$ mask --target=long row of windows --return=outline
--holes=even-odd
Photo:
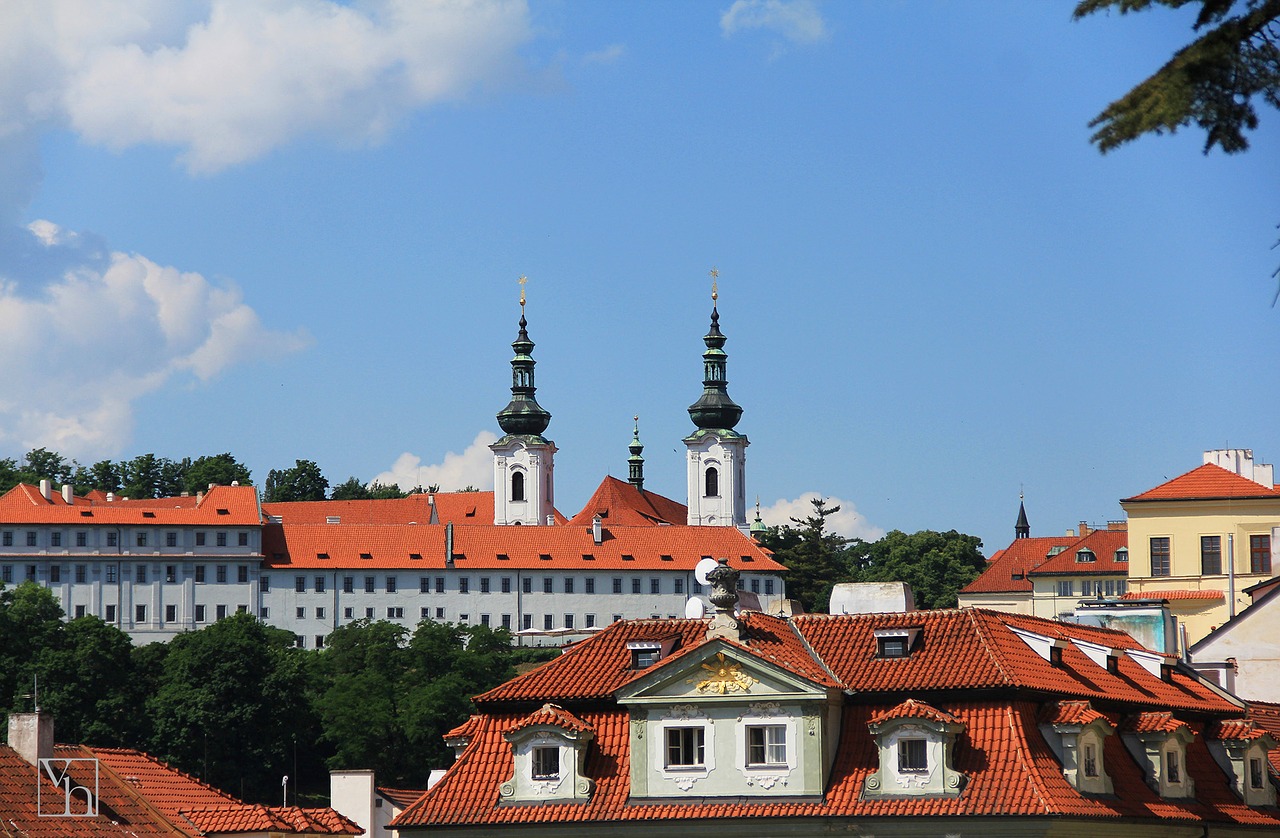
[[[1080,595],[1085,597],[1100,596],[1112,597],[1117,596],[1123,596],[1127,590],[1127,580],[1122,579],[1082,580]],[[1058,580],[1057,585],[1057,595],[1061,597],[1075,597],[1075,580]]]
[[[1223,540],[1221,535],[1206,535],[1200,537],[1200,575],[1221,575],[1223,571]],[[1271,574],[1271,534],[1254,534],[1248,536],[1249,541],[1250,573],[1259,574]],[[1150,571],[1152,576],[1171,576],[1171,538],[1167,536],[1151,537],[1149,541],[1151,566]]]
[[[63,538],[71,534],[74,538],[74,546],[83,548],[88,546],[88,531],[80,530],[70,533],[59,530],[48,531],[48,546],[55,548],[71,545],[69,540]],[[132,532],[134,545],[138,547],[159,546],[159,533],[153,530],[136,530]],[[0,547],[15,547],[15,530],[6,530],[0,533]],[[120,530],[105,530],[106,547],[118,547],[120,543]],[[179,533],[175,531],[168,531],[163,533],[165,547],[174,548],[179,547]],[[39,547],[39,530],[27,530],[24,535],[26,547]],[[215,547],[229,547],[229,533],[225,531],[214,531]],[[240,531],[236,533],[236,546],[245,547],[249,545],[249,531]],[[195,531],[194,536],[194,546],[207,546],[207,531]]]
[[[387,593],[397,593],[400,579],[394,575],[385,576],[380,587],[376,575],[359,576],[342,576],[342,593],[355,593],[360,582],[365,593],[375,593],[381,589]],[[299,593],[312,592],[325,593],[329,582],[329,577],[322,575],[311,577],[299,575],[294,577],[294,592]],[[629,586],[625,577],[612,577],[612,594],[642,594],[646,587],[643,577],[630,577]],[[446,593],[448,579],[443,576],[430,577],[422,576],[419,580],[419,593]],[[567,594],[577,593],[579,577],[565,576],[560,579],[560,592]],[[486,576],[478,577],[478,592],[484,594],[495,592],[494,578]],[[497,579],[496,592],[508,594],[513,593],[513,577],[504,576]],[[543,576],[540,583],[541,593],[556,594],[556,576]],[[581,594],[597,594],[596,577],[581,577]],[[659,595],[664,592],[661,577],[649,577],[647,586],[649,595]],[[456,591],[464,594],[473,592],[470,577],[463,576],[456,579]],[[671,594],[685,595],[685,579],[676,577],[671,580]],[[534,578],[524,577],[519,580],[522,593],[529,594],[534,593]],[[767,577],[763,582],[763,593],[770,596],[775,593],[775,580]],[[762,593],[761,579],[750,579],[749,583],[752,593]],[[694,582],[693,593],[702,593],[701,586]],[[270,585],[265,575],[262,579],[265,590]]]
[[[133,565],[111,562],[94,566],[102,568],[106,583],[116,583],[120,576],[128,580],[131,576],[137,584],[146,584],[152,577],[148,564]],[[163,565],[163,576],[160,565],[155,566],[154,580],[175,583],[179,582],[179,565]],[[89,564],[76,564],[70,566],[71,574],[69,581],[79,584],[87,583],[89,576]],[[51,563],[48,567],[48,583],[61,584],[64,580],[64,565]],[[0,565],[0,582],[10,584],[14,582],[15,573],[13,565]],[[214,579],[219,583],[229,582],[228,565],[214,565]],[[205,583],[208,577],[207,566],[195,564],[193,576],[195,583]],[[249,565],[235,566],[236,582],[243,584],[249,582]],[[24,566],[26,579],[36,581],[38,565],[28,564]]]

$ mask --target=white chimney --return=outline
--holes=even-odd
[[[115,494],[112,492],[107,492],[106,497],[107,503],[114,502],[115,498]]]
[[[63,484],[61,487],[61,492],[64,502],[70,505],[74,503],[74,487],[70,484]]]
[[[602,543],[602,521],[599,515],[593,516],[592,525],[592,535],[594,544],[598,546]]]
[[[8,716],[8,743],[17,754],[32,765],[37,765],[39,760],[53,757],[54,735],[54,721],[51,714],[38,712],[32,713],[15,713]]]
[[[233,487],[239,487],[240,484],[238,480],[234,480],[229,484]]]
[[[52,489],[52,485],[51,480],[43,477],[40,481],[39,486],[41,494],[46,501],[51,501]]]

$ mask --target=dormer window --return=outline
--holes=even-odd
[[[1064,778],[1080,792],[1088,794],[1113,794],[1113,785],[1104,765],[1104,739],[1116,730],[1107,717],[1093,709],[1088,701],[1070,700],[1053,703],[1044,708],[1040,721],[1040,730],[1061,764]]]
[[[556,747],[544,747],[535,747],[532,751],[532,764],[531,775],[534,780],[554,780],[560,777],[560,749]]]
[[[956,739],[965,729],[965,723],[958,718],[922,702],[909,699],[893,708],[874,715],[867,727],[877,742],[880,767],[865,781],[864,794],[868,797],[911,795],[958,795],[965,785],[966,777],[951,766]]]
[[[1086,549],[1077,550],[1076,557],[1076,563],[1092,563],[1096,562],[1097,556],[1092,550]]]
[[[671,653],[674,649],[677,637],[672,637],[650,640],[634,640],[626,643],[631,656],[631,669],[638,670],[648,668]]]
[[[1194,798],[1194,781],[1185,772],[1186,747],[1193,739],[1195,734],[1186,723],[1174,718],[1171,712],[1142,712],[1127,721],[1124,737],[1130,750],[1144,767],[1147,783],[1163,798]]]
[[[784,724],[750,726],[747,729],[747,766],[752,767],[787,766],[787,729]]]
[[[502,737],[512,746],[514,774],[498,788],[500,799],[514,803],[569,802],[588,802],[595,784],[585,776],[586,751],[595,734],[592,726],[563,708],[553,704],[545,705],[505,732]],[[467,732],[460,728],[450,733]]]
[[[1229,775],[1236,793],[1247,806],[1276,806],[1276,791],[1267,778],[1268,752],[1277,746],[1276,740],[1250,720],[1244,719],[1222,720],[1208,730],[1206,743],[1220,764],[1229,764],[1231,769]]]
[[[1259,757],[1254,757],[1249,759],[1249,784],[1251,789],[1260,790],[1263,788],[1264,777],[1263,760]]]
[[[1164,767],[1164,775],[1168,783],[1180,784],[1182,781],[1182,774],[1180,760],[1180,756],[1181,752],[1174,747],[1164,751],[1165,766]]]
[[[1129,552],[1126,546],[1116,549],[1114,556],[1114,561],[1120,563],[1126,563],[1129,559]]]
[[[1087,778],[1096,778],[1099,776],[1098,765],[1098,746],[1094,743],[1090,742],[1085,744],[1083,750],[1083,760],[1082,760],[1084,775]]]
[[[916,646],[916,642],[922,631],[920,627],[879,628],[873,631],[877,645],[877,658],[903,658],[908,657]]]

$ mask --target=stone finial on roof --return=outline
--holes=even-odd
[[[738,600],[737,584],[741,572],[730,567],[727,558],[719,558],[716,567],[707,573],[706,577],[712,588],[709,599],[716,608],[716,613],[712,616],[707,629],[707,640],[720,638],[743,642],[743,628],[734,613]]]

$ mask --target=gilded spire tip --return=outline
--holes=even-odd
[[[523,310],[526,304],[525,286],[527,282],[527,276],[522,274],[517,281],[521,285],[520,292],[520,304]]]
[[[718,291],[717,282],[719,273],[717,268],[713,266],[708,275],[712,278],[712,292],[711,297],[713,301],[713,305],[718,299]]]

